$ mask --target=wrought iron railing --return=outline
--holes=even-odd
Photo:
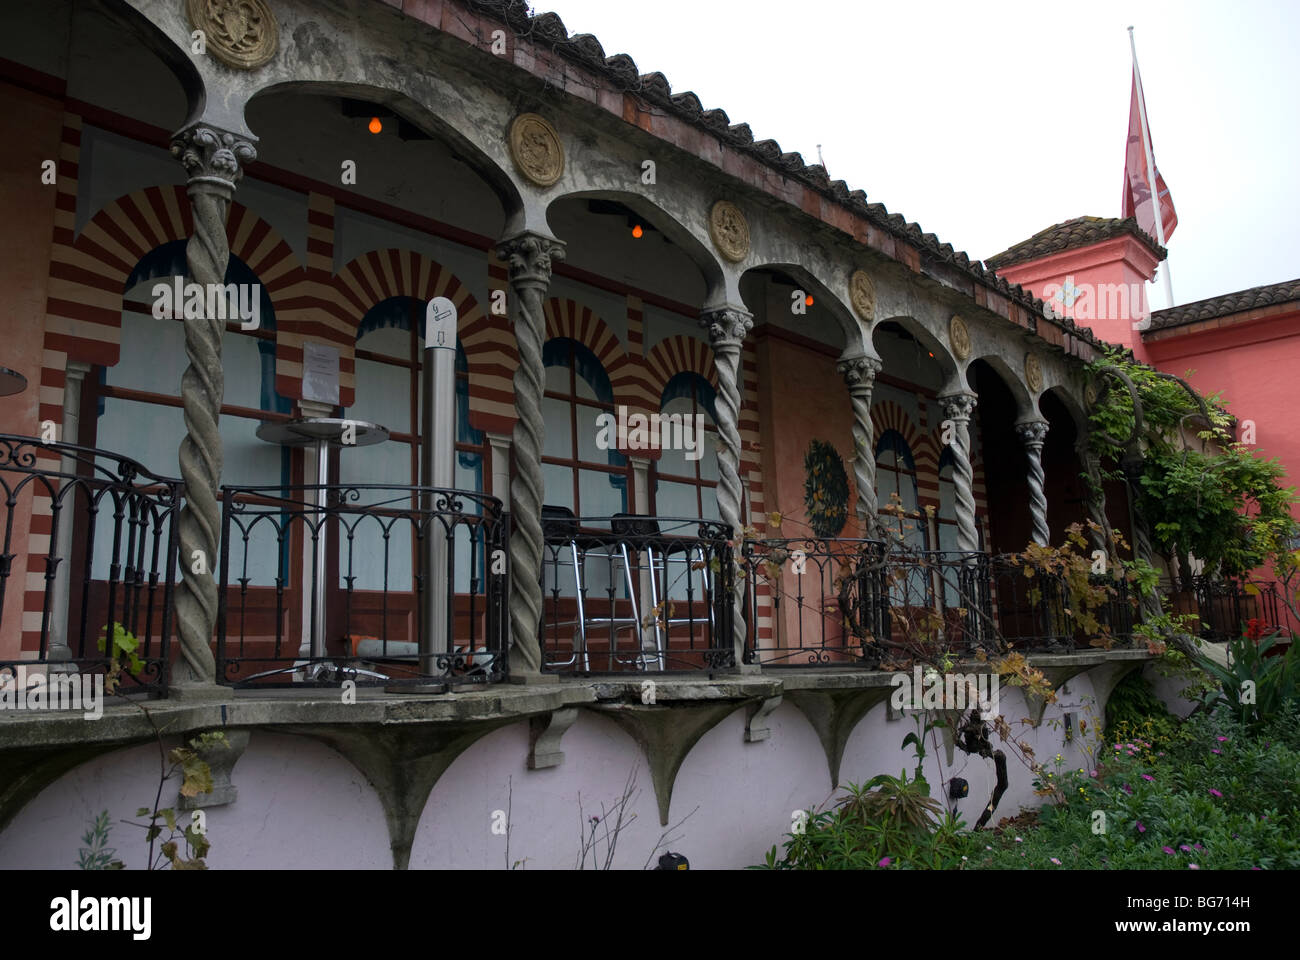
[[[224,487],[217,647],[218,679],[238,686],[300,683],[335,685],[349,679],[359,683],[438,683],[493,682],[506,674],[509,631],[508,517],[498,499],[474,492],[411,486],[345,484],[280,487]]]
[[[630,517],[576,518],[566,511],[547,508],[543,518],[545,541],[542,576],[544,610],[539,634],[544,669],[551,672],[600,673],[634,670],[669,671],[707,670],[735,666],[732,601],[734,574],[728,528],[712,521]]]
[[[878,666],[928,655],[1009,649],[1062,652],[1089,645],[1097,638],[1109,635],[1109,643],[1126,643],[1131,635],[1135,612],[1125,581],[1109,582],[1106,601],[1092,611],[1098,626],[1085,632],[1079,612],[1071,609],[1065,578],[1036,568],[1027,577],[1025,566],[1009,556],[994,556],[980,552],[891,550],[878,540],[810,539],[748,541],[742,549],[742,566],[746,577],[747,619],[746,662],[777,666]],[[764,606],[771,610],[770,619],[761,615]]]
[[[0,671],[13,677],[20,666],[40,672],[74,669],[99,673],[111,669],[111,651],[104,642],[118,624],[135,638],[139,671],[121,670],[121,691],[160,693],[166,688],[178,540],[176,520],[181,502],[182,481],[158,476],[135,461],[103,450],[0,433],[0,492],[3,496],[3,540],[0,544],[0,613],[9,613],[0,623]]]
[[[1223,642],[1248,630],[1253,620],[1255,631],[1264,636],[1277,632],[1287,634],[1299,628],[1289,610],[1280,599],[1277,582],[1204,576],[1189,577],[1182,590],[1166,583],[1165,589],[1171,596],[1175,614],[1194,614],[1198,619],[1200,637],[1213,642]]]

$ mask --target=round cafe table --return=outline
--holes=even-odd
[[[0,396],[7,396],[16,394],[26,390],[28,383],[27,378],[23,375],[6,367],[0,366]]]

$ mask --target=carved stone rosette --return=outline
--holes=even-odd
[[[857,513],[864,537],[872,537],[878,523],[878,500],[876,492],[874,441],[874,429],[871,417],[871,406],[875,380],[882,367],[882,362],[875,357],[857,356],[838,360],[837,368],[849,390],[854,416],[853,432],[855,456],[854,461],[855,486],[857,493]]]
[[[970,357],[971,345],[969,330],[963,318],[959,315],[952,315],[949,326],[949,341],[954,357],[960,362],[964,362]]]
[[[718,458],[719,480],[717,491],[720,518],[733,532],[733,537],[739,539],[742,527],[743,489],[739,470],[741,445],[738,423],[741,400],[740,377],[742,343],[753,326],[752,316],[743,310],[727,307],[704,312],[699,321],[708,333],[718,377],[719,388],[716,404],[720,448]],[[744,638],[744,584],[738,577],[734,593],[733,626],[737,664],[742,657]]]
[[[1031,352],[1026,356],[1024,368],[1025,381],[1026,385],[1033,394],[1041,393],[1043,386],[1043,376],[1041,362],[1036,354]]]
[[[978,399],[972,394],[961,393],[938,398],[946,418],[953,423],[951,450],[953,455],[953,481],[954,485],[957,528],[957,550],[965,552],[978,551],[978,537],[975,520],[975,502],[973,494],[973,468],[971,458],[969,426]]]
[[[541,459],[544,437],[542,407],[545,371],[542,350],[545,333],[543,306],[551,275],[552,262],[564,258],[564,245],[552,238],[533,233],[524,233],[498,244],[497,256],[508,263],[513,321],[520,359],[513,381],[517,418],[513,433],[515,472],[511,482],[511,509],[516,526],[510,542],[511,567],[514,574],[510,602],[512,644],[510,658],[511,672],[521,675],[540,673],[541,657],[538,635],[542,612],[541,576],[544,545],[541,517],[544,493]]]
[[[728,262],[737,263],[743,261],[750,251],[750,234],[747,221],[740,209],[732,202],[720,199],[711,208],[709,220],[710,236],[715,246]]]
[[[194,29],[203,32],[205,48],[223,63],[237,69],[250,70],[265,65],[278,51],[278,24],[265,0],[185,0],[188,16]]]
[[[179,466],[185,485],[185,502],[178,519],[181,578],[175,602],[181,656],[172,675],[178,685],[211,684],[215,679],[215,663],[210,644],[217,615],[218,592],[213,573],[220,543],[220,510],[217,494],[224,462],[218,423],[224,392],[221,346],[225,323],[219,317],[185,317],[184,326],[188,366],[183,375],[181,388],[186,434],[180,445]],[[244,166],[257,156],[252,144],[230,133],[200,123],[179,132],[170,147],[189,175],[187,190],[193,213],[193,231],[185,249],[190,278],[197,284],[224,283],[230,255],[225,226],[233,193]],[[194,572],[201,557],[203,573]]]
[[[556,130],[545,118],[533,113],[524,113],[514,118],[509,131],[508,142],[511,155],[518,170],[530,181],[540,187],[549,187],[555,184],[563,174],[565,165],[563,146]]]
[[[870,277],[865,271],[859,269],[854,271],[850,278],[849,285],[850,303],[860,319],[868,323],[874,321],[876,305],[876,293],[874,285]]]
[[[1030,507],[1032,523],[1032,538],[1035,543],[1048,546],[1050,536],[1047,518],[1047,501],[1045,491],[1045,475],[1042,463],[1042,451],[1049,428],[1047,421],[1034,420],[1016,423],[1015,430],[1025,447],[1028,464],[1027,476],[1030,495]]]

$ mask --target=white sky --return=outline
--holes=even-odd
[[[1192,2],[953,2],[947,0],[532,0],[535,11],[556,11],[570,33],[595,33],[607,54],[628,53],[642,72],[663,71],[675,92],[694,90],[706,109],[722,107],[733,122],[749,122],[756,139],[771,138],[815,163],[820,142],[831,179],[841,179],[977,259],[984,259],[1056,222],[1082,215],[1119,216],[1130,88],[1129,24],[1134,26],[1157,165],[1171,191],[1180,222],[1168,246],[1175,300],[1179,304],[1300,276],[1300,241],[1295,220],[1300,201],[1300,4],[1294,0],[1196,0]],[[1151,288],[1153,308],[1164,307],[1163,283]]]

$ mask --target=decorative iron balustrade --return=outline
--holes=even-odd
[[[634,670],[683,671],[716,669],[735,666],[732,628],[733,564],[728,529],[720,523],[695,519],[636,517],[577,518],[564,508],[543,508],[544,548],[542,578],[544,609],[539,634],[544,669],[551,672],[600,673]]]
[[[495,682],[506,676],[509,633],[509,518],[499,499],[474,492],[426,487],[370,484],[338,484],[279,487],[223,487],[217,654],[218,677],[235,686],[299,684],[336,685],[347,679],[362,684]]]
[[[1069,604],[1065,578],[1035,568],[1030,576],[1014,558],[975,552],[888,550],[880,540],[810,539],[748,541],[743,548],[742,566],[746,577],[748,626],[745,662],[776,666],[853,666],[873,668],[922,656],[1008,649],[1065,652],[1109,634],[1111,644],[1128,642],[1136,613],[1124,581],[1103,581],[1110,587],[1106,600],[1093,611],[1098,627],[1087,634]],[[766,602],[771,608],[770,622],[760,617],[760,607]]]
[[[0,622],[0,671],[12,677],[20,665],[43,672],[106,672],[114,667],[103,639],[119,625],[136,639],[139,671],[121,670],[121,692],[161,693],[166,689],[178,546],[176,519],[182,499],[182,481],[156,475],[134,460],[98,449],[0,433],[0,489],[4,497],[4,532],[0,550],[0,611],[9,613]]]
[[[1189,577],[1184,589],[1179,590],[1168,584],[1165,589],[1172,597],[1174,614],[1194,614],[1198,619],[1200,637],[1211,642],[1224,642],[1245,632],[1253,620],[1258,635],[1267,636],[1276,632],[1287,634],[1298,629],[1293,616],[1280,597],[1277,582],[1200,576]]]

